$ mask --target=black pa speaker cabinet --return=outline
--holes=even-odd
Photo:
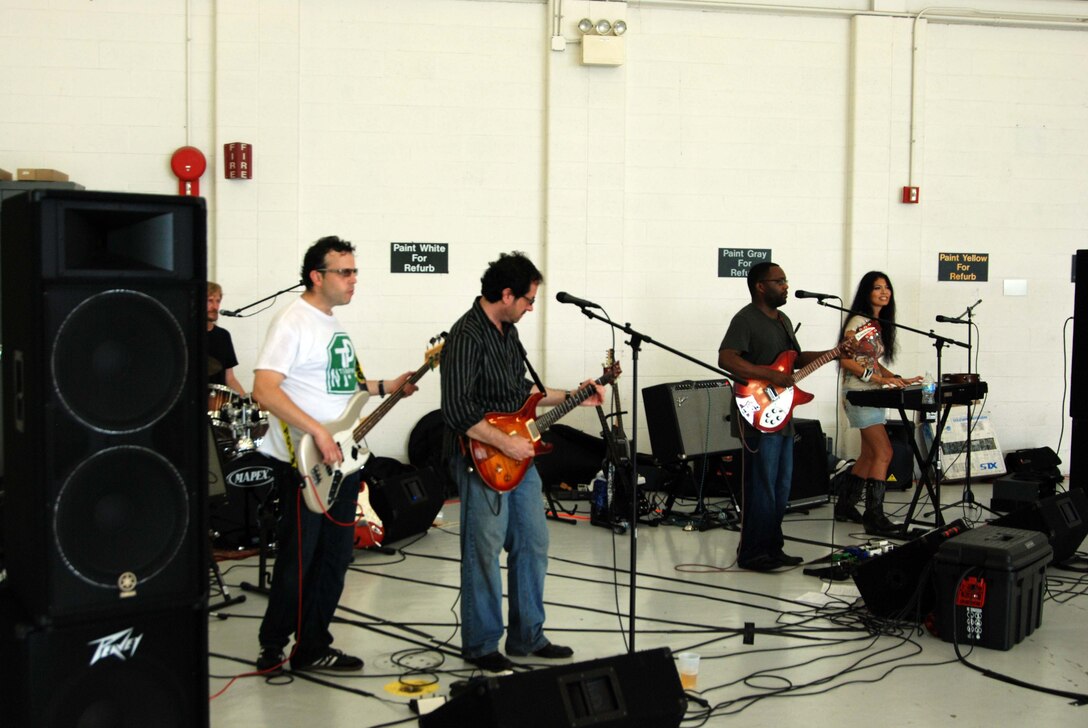
[[[1071,489],[1088,490],[1088,418],[1080,419],[1074,418],[1071,423],[1070,437],[1071,435],[1069,463],[1069,484]]]
[[[209,725],[206,615],[202,609],[190,606],[71,624],[40,626],[28,618],[11,596],[0,598],[0,680],[4,687],[4,699],[0,711],[0,723],[8,728],[69,728],[76,726],[122,728],[191,728]]]
[[[825,438],[819,420],[794,418],[794,458],[789,505],[793,508],[824,504],[830,501],[830,479]]]
[[[1027,507],[1010,513],[992,521],[992,525],[1021,529],[1038,531],[1047,535],[1053,554],[1053,563],[1060,564],[1071,559],[1088,533],[1088,493],[1082,488],[1073,488],[1066,492],[1043,499]]]
[[[1084,371],[1088,368],[1088,250],[1079,250],[1076,254],[1074,264],[1074,319],[1071,364],[1073,372]],[[1081,420],[1088,419],[1088,385],[1083,376],[1072,376],[1070,384],[1070,398],[1069,413],[1072,418]]]
[[[962,519],[929,532],[884,554],[859,562],[856,567],[853,578],[869,612],[876,616],[905,619],[915,618],[924,619],[935,606],[936,590],[931,568],[931,562],[943,542],[970,529]]]
[[[5,521],[7,566],[12,590],[36,620],[44,621],[127,613],[201,601],[207,582],[205,378],[205,206],[198,198],[73,191],[33,191],[5,200],[2,219],[3,363],[4,428],[7,447]]]
[[[915,435],[915,431],[913,423],[898,421],[889,421],[884,424],[892,447],[893,454],[887,475],[888,486],[903,490],[909,489],[913,486],[915,463],[911,442]]]
[[[662,728],[679,726],[686,708],[686,701],[677,670],[667,647],[629,654],[482,680],[435,711],[420,718],[420,728],[460,728],[471,725],[475,728],[579,728],[592,726],[597,728],[630,727]]]
[[[444,481],[430,466],[420,469],[368,481],[370,503],[378,517],[382,520],[384,531],[383,544],[389,544],[426,531],[430,528],[444,501]]]
[[[730,411],[733,390],[725,379],[718,380],[678,382],[652,386],[642,390],[647,425],[649,430],[652,453],[657,460],[667,463],[681,461],[696,455],[729,451],[740,448],[740,441],[731,434]]]

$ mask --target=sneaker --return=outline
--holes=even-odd
[[[543,647],[531,653],[533,656],[548,659],[563,659],[572,657],[574,651],[569,647],[548,643]]]
[[[326,670],[344,672],[361,670],[365,664],[362,659],[347,654],[337,649],[329,647],[319,658],[304,662],[300,662],[297,656],[292,659],[291,668],[296,671],[311,670]]]
[[[516,665],[504,655],[498,652],[491,653],[477,657],[463,657],[464,660],[486,672],[496,673],[511,672]]]
[[[257,671],[268,676],[276,676],[282,674],[284,670],[283,664],[285,661],[284,653],[278,648],[272,647],[262,647],[255,664]]]

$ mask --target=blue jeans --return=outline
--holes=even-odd
[[[459,454],[450,460],[450,473],[458,485],[461,502],[461,633],[463,658],[474,658],[496,652],[503,633],[501,550],[508,552],[507,569],[509,626],[504,650],[511,655],[527,655],[549,644],[543,633],[544,618],[543,591],[549,540],[540,478],[534,465],[530,467],[521,483],[512,491],[501,494],[486,486],[475,471],[469,472],[466,459]]]
[[[324,514],[312,513],[300,499],[299,474],[290,464],[270,459],[275,468],[280,501],[280,515],[276,530],[278,550],[274,565],[267,607],[258,633],[261,646],[283,649],[297,628],[295,660],[304,663],[320,657],[334,641],[329,628],[344,586],[345,574],[353,559],[354,529],[331,523]],[[360,478],[359,472],[344,479],[336,499],[328,509],[330,515],[341,523],[354,523]],[[299,513],[301,530],[302,612],[300,629],[298,617],[300,553],[296,524]]]
[[[743,460],[744,488],[742,506],[742,532],[738,560],[742,565],[759,556],[773,556],[781,551],[784,543],[781,525],[788,506],[793,470],[793,436],[750,432],[741,437],[744,445]]]

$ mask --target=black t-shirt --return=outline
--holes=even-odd
[[[219,370],[213,374],[209,374],[208,383],[226,385],[225,374],[226,370],[236,367],[238,363],[229,332],[219,326],[215,326],[207,334],[207,351],[209,358],[209,363],[213,364],[212,359],[219,364]]]

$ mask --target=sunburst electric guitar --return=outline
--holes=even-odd
[[[739,412],[746,421],[761,432],[771,433],[779,431],[786,426],[796,406],[807,403],[813,399],[812,395],[795,386],[780,389],[767,380],[749,378],[746,385],[735,385],[734,393]],[[792,374],[795,384],[823,365],[839,357],[841,347],[835,347]],[[796,350],[788,350],[781,353],[769,367],[783,373],[793,372],[793,365],[798,355]]]
[[[378,407],[366,417],[360,419],[360,414],[370,395],[364,390],[357,392],[350,400],[339,419],[322,424],[331,434],[344,459],[334,466],[324,463],[322,454],[310,434],[303,436],[296,453],[298,467],[305,481],[303,492],[305,503],[310,510],[316,513],[323,513],[334,500],[344,478],[362,468],[370,457],[370,453],[363,443],[364,438],[370,431],[405,395],[403,385],[386,397]],[[415,384],[429,371],[439,365],[440,355],[446,334],[442,333],[430,341],[434,345],[426,352],[424,364],[410,376],[406,383]],[[362,504],[367,509],[368,504]]]
[[[541,440],[541,435],[553,424],[596,393],[596,385],[608,385],[620,375],[620,368],[618,363],[608,368],[601,377],[572,393],[570,397],[540,416],[536,418],[536,404],[544,397],[543,393],[533,393],[519,411],[506,413],[494,412],[485,415],[485,419],[492,425],[512,436],[520,436],[529,439],[535,447],[535,455],[544,455],[553,449],[551,445]],[[470,454],[479,475],[486,485],[499,492],[506,492],[516,488],[529,468],[532,458],[515,460],[489,445],[468,437]]]

